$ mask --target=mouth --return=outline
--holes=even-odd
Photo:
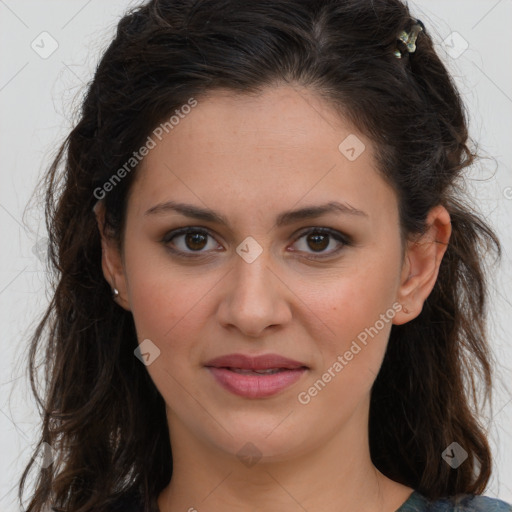
[[[240,354],[232,354],[227,356],[223,356],[210,361],[205,365],[217,382],[225,389],[236,395],[252,399],[269,397],[275,395],[297,382],[309,368],[303,363],[274,354],[253,357]]]
[[[237,373],[244,375],[271,375],[285,371],[291,371],[287,368],[282,368],[260,369],[256,369],[252,370],[239,368],[228,367],[224,368],[231,371]]]

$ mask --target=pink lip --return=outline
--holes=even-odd
[[[289,359],[276,354],[268,354],[257,356],[250,356],[242,354],[228,354],[230,355],[221,356],[211,360],[204,364],[208,367],[227,368],[234,368],[252,370],[264,370],[274,368],[296,369],[307,366],[304,363]]]
[[[290,386],[297,381],[308,368],[302,363],[274,354],[270,354],[253,357],[240,354],[225,355],[209,361],[205,365],[219,383],[226,389],[234,394],[248,398],[262,398],[271,396]],[[271,374],[238,374],[234,369],[247,370],[266,370],[275,368],[283,369],[279,373]]]

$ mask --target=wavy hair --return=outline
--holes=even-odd
[[[465,109],[453,80],[436,53],[428,28],[419,33],[416,52],[409,54],[397,37],[416,22],[401,0],[154,0],[126,14],[119,22],[115,37],[102,57],[86,93],[76,125],[66,139],[44,179],[46,224],[50,241],[49,261],[54,279],[51,301],[31,340],[29,352],[30,383],[43,415],[39,448],[48,442],[58,456],[48,468],[39,468],[27,512],[40,512],[50,505],[55,511],[82,512],[111,510],[119,496],[132,495],[147,512],[154,509],[158,495],[172,477],[172,457],[164,402],[144,367],[132,354],[138,343],[132,315],[115,303],[102,271],[100,235],[93,210],[101,188],[145,141],[153,129],[189,100],[220,88],[247,95],[281,83],[308,88],[321,96],[374,142],[379,173],[395,188],[399,206],[400,230],[405,241],[424,231],[428,211],[442,204],[451,215],[452,235],[436,283],[419,316],[404,325],[393,325],[383,363],[372,389],[369,428],[371,457],[376,467],[389,478],[413,488],[432,499],[462,493],[482,494],[490,477],[492,462],[486,433],[479,421],[482,404],[491,397],[492,359],[486,332],[488,285],[486,251],[502,255],[496,234],[462,194],[464,172],[478,156],[469,142]],[[104,196],[106,232],[122,246],[127,199],[137,167]],[[455,440],[468,452],[468,461],[454,471],[440,455]],[[33,460],[21,476],[18,493],[21,501]],[[43,386],[37,380],[38,356],[44,368]],[[393,53],[397,47],[403,51],[400,60]]]

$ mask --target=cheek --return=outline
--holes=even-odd
[[[199,276],[193,268],[179,267],[160,255],[156,258],[148,258],[154,250],[144,250],[143,244],[133,244],[131,248],[127,245],[125,265],[128,278],[128,290],[130,303],[139,339],[149,338],[159,345],[167,345],[186,334],[190,337],[192,333],[196,332],[208,314],[206,310],[206,300],[208,291],[214,286],[219,276],[214,276],[209,273]]]
[[[311,300],[309,304],[315,315],[319,317],[328,328],[324,328],[322,333],[310,331],[315,339],[315,347],[318,351],[318,363],[310,377],[301,388],[297,400],[301,407],[306,407],[305,412],[314,416],[324,415],[327,407],[334,423],[338,424],[347,421],[349,416],[368,398],[384,357],[395,311],[392,307],[393,298],[389,290],[394,289],[391,280],[353,273],[350,277],[339,279],[337,285],[330,288],[321,299]]]
[[[396,296],[398,272],[398,266],[392,264],[391,258],[389,266],[383,262],[366,263],[362,260],[357,268],[348,267],[332,275],[317,281],[304,282],[301,289],[298,293],[309,310],[324,324],[326,329],[334,340],[346,340],[353,337],[366,328],[374,324],[393,304]]]
[[[331,391],[323,396],[327,398],[333,392],[339,399],[342,395],[349,401],[368,392],[380,368],[396,311],[392,306],[395,302],[399,273],[399,251],[389,248],[374,252],[379,256],[365,255],[357,258],[357,266],[347,263],[343,269],[319,281],[304,282],[299,293],[307,307],[309,316],[313,319],[309,330],[310,334],[315,340],[315,347],[318,351],[318,363],[312,382],[318,380],[330,382],[327,386]],[[331,374],[325,374],[330,368]]]

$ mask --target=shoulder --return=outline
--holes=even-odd
[[[418,492],[414,492],[406,503],[396,512],[512,512],[512,505],[498,499],[485,496],[469,494],[461,494],[436,500],[429,500]]]
[[[467,495],[460,495],[452,499],[455,506],[453,510],[463,512],[512,512],[512,505],[498,499],[479,495]]]

